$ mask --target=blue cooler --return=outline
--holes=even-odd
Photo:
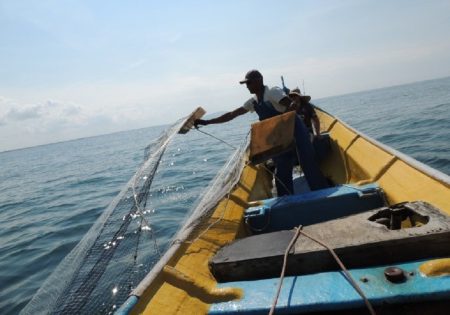
[[[263,200],[263,204],[255,207],[251,207],[246,210],[244,216],[247,226],[255,233],[263,233],[291,229],[300,225],[309,225],[339,218],[384,206],[384,195],[382,189],[376,184],[369,184],[362,186],[344,185],[308,192],[301,194]]]

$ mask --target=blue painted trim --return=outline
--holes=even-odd
[[[287,314],[305,312],[324,311],[357,308],[365,305],[362,299],[340,271],[335,271],[308,275],[285,277],[276,309],[276,314]],[[367,297],[374,306],[386,303],[392,304],[435,300],[450,299],[450,276],[438,277],[425,277],[420,274],[418,268],[426,260],[409,263],[398,264],[394,265],[401,268],[407,273],[407,282],[396,284],[387,281],[384,276],[384,270],[386,266],[350,270],[352,277],[356,280]],[[219,284],[219,288],[230,287],[243,289],[244,296],[241,300],[215,304],[211,308],[208,314],[234,314],[238,312],[244,314],[267,314],[275,296],[279,278],[261,280],[232,282]],[[367,282],[360,281],[367,278]]]
[[[131,295],[133,296],[129,296],[127,300],[125,302],[114,314],[117,315],[128,315],[136,304],[137,304],[139,298],[137,296]]]

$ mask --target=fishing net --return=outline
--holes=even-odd
[[[221,221],[228,207],[224,207],[222,215],[213,222],[209,222],[208,218],[210,218],[218,203],[230,193],[239,180],[246,161],[246,154],[249,142],[249,133],[239,148],[236,148],[234,152],[210,184],[207,189],[198,200],[196,205],[188,215],[184,224],[174,238],[172,244],[166,252],[141,282],[137,288],[131,292],[131,295],[141,296],[146,289],[150,286],[157,276],[172,257],[182,243],[188,242],[192,242],[199,238],[213,226]]]
[[[236,149],[218,175],[214,178],[207,191],[197,199],[182,227],[173,239],[172,246],[162,246],[155,232],[162,228],[157,221],[153,220],[152,211],[149,205],[152,201],[151,186],[167,147],[186,120],[182,119],[165,131],[158,140],[146,149],[145,159],[142,165],[78,244],[65,258],[41,287],[32,299],[22,311],[23,314],[111,314],[122,304],[143,279],[157,273],[170,253],[179,241],[187,240],[193,229],[207,230],[208,226],[200,226],[201,218],[208,215],[221,198],[226,195],[237,182],[242,168],[242,157],[245,151],[246,141],[240,148]],[[167,245],[170,240],[164,240]]]

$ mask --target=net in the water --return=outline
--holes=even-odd
[[[127,298],[130,291],[135,287],[161,255],[151,224],[144,214],[147,204],[151,185],[161,159],[169,143],[183,124],[184,120],[178,122],[165,132],[152,147],[153,151],[148,152],[146,159],[143,164],[124,188],[108,207],[81,241],[61,263],[21,313],[28,314],[44,313],[75,314],[110,313]]]
[[[157,229],[148,214],[147,205],[151,202],[150,189],[158,167],[169,144],[180,128],[185,122],[184,118],[172,126],[151,146],[142,165],[132,178],[108,207],[81,241],[68,255],[45,282],[33,298],[21,312],[25,314],[110,314],[123,304],[142,279],[158,272],[158,266],[164,265],[164,259],[160,260],[162,253],[156,237],[153,233]],[[199,198],[189,217],[175,237],[176,241],[187,241],[194,230],[206,230],[210,227],[200,224],[202,217],[208,216],[220,199],[228,193],[239,178],[244,147],[233,154],[222,170],[216,177],[205,194]]]

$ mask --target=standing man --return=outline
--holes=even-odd
[[[289,110],[291,105],[291,100],[284,94],[283,90],[277,87],[270,88],[264,85],[262,74],[256,70],[251,70],[247,72],[244,80],[240,81],[240,84],[245,84],[250,93],[255,95],[245,102],[244,105],[232,111],[210,120],[203,120],[199,119],[194,122],[195,126],[222,123],[227,122],[250,111],[258,114],[260,121],[282,114]],[[303,138],[308,138],[308,131],[300,119],[296,119],[295,135],[297,143],[301,143],[300,151],[300,155],[305,154],[304,161],[307,163],[302,163],[302,157],[299,157],[301,165],[311,189],[317,189],[324,188],[328,186],[320,171],[314,161],[313,155],[314,155],[313,149],[309,139],[305,142]],[[292,172],[294,164],[294,157],[291,151],[273,158],[276,168],[275,175],[277,192],[278,196],[293,194],[293,183]],[[322,176],[317,184],[317,179],[313,179],[318,174]],[[310,168],[313,170],[311,173]]]
[[[242,106],[230,112],[224,114],[216,118],[208,120],[197,120],[194,125],[204,125],[222,123],[229,121],[248,112],[257,112],[260,121],[285,113],[291,104],[291,100],[284,93],[280,88],[276,87],[270,88],[264,85],[262,74],[257,70],[249,70],[245,76],[245,79],[238,83],[245,84],[250,93],[255,95],[246,101]],[[277,192],[278,196],[288,195],[293,193],[292,171],[294,163],[292,153],[288,152],[274,158],[275,168],[276,166],[275,175]]]

